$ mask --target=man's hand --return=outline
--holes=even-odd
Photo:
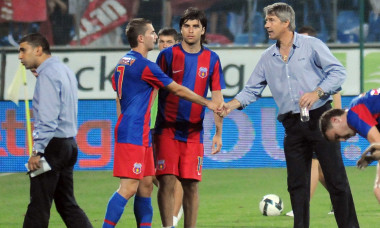
[[[366,148],[361,157],[357,162],[357,166],[359,169],[363,169],[367,167],[370,163],[376,160],[380,160],[380,143],[373,143],[368,147]]]
[[[318,94],[314,91],[311,92],[303,94],[299,101],[299,106],[302,107],[306,107],[310,110],[312,106],[319,98]]]
[[[31,156],[28,161],[28,168],[31,172],[32,171],[36,170],[40,168],[40,158],[42,157],[38,156]]]
[[[217,112],[218,106],[215,102],[211,101],[210,100],[207,104],[207,108],[208,108],[214,112],[214,113]]]
[[[228,115],[231,111],[231,109],[229,103],[224,103],[224,102],[217,108],[216,115],[217,113],[220,117],[224,117]]]
[[[222,145],[222,140],[221,136],[220,136],[216,134],[215,134],[212,141],[212,150],[211,154],[215,154],[220,152]]]

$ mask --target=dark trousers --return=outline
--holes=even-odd
[[[338,227],[343,228],[354,228],[359,227],[354,204],[341,153],[339,143],[329,142],[323,138],[318,126],[319,118],[323,112],[331,108],[329,103],[317,109],[310,111],[310,121],[301,123],[299,114],[289,114],[279,117],[282,121],[285,131],[284,147],[288,174],[288,189],[294,214],[294,228],[305,228],[309,227],[310,178],[311,168],[311,162],[313,151],[317,154],[327,185],[334,211],[335,217]]]
[[[75,139],[71,138],[53,138],[46,147],[44,155],[52,170],[39,175],[30,179],[30,202],[25,217],[23,227],[26,228],[43,228],[48,227],[52,201],[54,200],[56,208],[68,228],[83,228],[92,227],[91,223],[82,209],[78,205],[75,199],[73,189],[73,169],[77,159],[78,151]]]

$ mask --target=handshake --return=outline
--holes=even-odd
[[[219,105],[214,102],[215,101],[210,101],[207,107],[211,110],[216,114],[221,117],[225,117],[226,116],[233,110],[229,101],[228,103],[223,102]]]

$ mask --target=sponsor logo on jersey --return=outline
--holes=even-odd
[[[202,78],[204,78],[208,76],[208,69],[204,67],[200,67],[199,70],[198,75]]]
[[[131,66],[135,61],[135,59],[130,57],[123,57],[119,62],[119,64]]]
[[[138,174],[140,174],[142,169],[142,164],[140,163],[135,163],[133,169],[133,173]]]
[[[160,170],[164,170],[166,166],[165,164],[165,160],[158,160],[157,165],[157,169]]]

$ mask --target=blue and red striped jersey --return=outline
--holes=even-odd
[[[199,53],[188,53],[184,51],[180,43],[165,49],[159,55],[156,62],[166,74],[179,84],[184,86],[190,89],[200,96],[207,97],[209,87],[212,92],[226,88],[220,61],[218,55],[204,46]],[[155,133],[165,135],[181,141],[192,142],[203,142],[203,121],[205,113],[205,107],[182,99],[164,90],[159,90],[158,103],[158,110],[155,128]]]
[[[123,57],[119,61],[115,68],[112,80],[113,89],[117,92],[117,95],[120,100],[121,112],[115,127],[115,140],[119,143],[127,143],[144,146],[151,146],[150,119],[150,114],[151,106],[154,100],[155,94],[155,89],[161,88],[166,86],[173,82],[173,80],[163,73],[161,69],[153,62],[145,58],[139,53],[134,51],[130,51]]]
[[[380,88],[378,89],[373,89],[368,92],[358,96],[358,97],[354,98],[350,105],[347,116],[347,122],[349,126],[359,133],[358,134],[365,138],[367,138],[368,133],[371,128],[375,126],[380,130]]]

